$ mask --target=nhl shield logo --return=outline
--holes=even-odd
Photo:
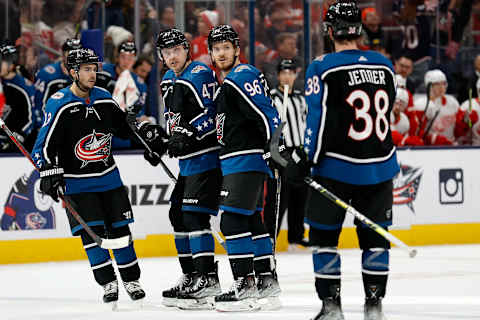
[[[109,157],[111,153],[111,143],[113,135],[109,133],[110,134],[97,133],[93,129],[93,133],[83,137],[77,143],[75,147],[75,154],[78,159],[82,161],[81,169],[87,165],[92,162],[103,161],[106,166]]]
[[[225,144],[223,140],[224,130],[225,113],[220,113],[222,114],[217,114],[216,119],[216,124],[217,140],[220,144],[224,146]]]

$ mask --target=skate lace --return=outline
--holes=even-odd
[[[141,287],[138,281],[132,281],[130,282],[125,282],[125,289],[129,292],[131,293],[137,291],[141,290]]]
[[[200,288],[205,286],[207,282],[207,278],[202,276],[198,280],[192,287],[187,287],[185,291],[187,293],[189,293],[194,292]]]
[[[182,275],[177,282],[177,284],[175,286],[176,288],[181,289],[186,287],[191,281],[191,276],[187,274],[182,274]]]
[[[237,295],[242,286],[244,279],[245,278],[237,278],[239,279],[235,280],[229,290],[229,292],[233,292]]]
[[[112,281],[112,282],[106,284],[104,287],[105,294],[108,294],[117,292],[118,288],[118,284],[117,281]]]

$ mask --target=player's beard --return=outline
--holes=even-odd
[[[232,70],[238,58],[238,55],[234,55],[234,56],[231,63],[230,63],[226,66],[222,68],[220,66],[219,67],[217,62],[216,65],[222,72],[223,72],[227,73]]]

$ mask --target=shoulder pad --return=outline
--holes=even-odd
[[[47,73],[52,74],[54,74],[56,70],[55,69],[52,65],[48,65],[44,67],[44,69]]]
[[[64,93],[60,91],[58,91],[50,97],[52,98],[50,99],[57,99],[57,100],[62,98],[64,97]]]

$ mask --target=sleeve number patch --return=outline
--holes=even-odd
[[[215,97],[216,87],[217,86],[216,82],[211,82],[213,83],[203,84],[202,89],[202,97],[205,98],[212,99]]]
[[[312,94],[318,94],[320,91],[320,87],[319,78],[318,76],[314,76],[312,77],[307,79],[305,95],[308,96]]]
[[[374,119],[373,118],[370,110],[371,104],[371,100],[368,94],[362,90],[355,90],[350,94],[346,100],[349,105],[355,109],[355,118],[356,122],[361,121],[365,124],[362,131],[357,131],[354,127],[354,123],[351,124],[349,129],[348,136],[354,140],[359,141],[365,140],[371,136],[373,131],[374,131],[379,140],[383,142],[387,135],[389,128],[389,123],[386,116],[389,105],[389,98],[387,92],[384,90],[377,90],[374,96],[373,100],[375,112]],[[355,101],[360,100],[360,106],[358,107],[354,106]]]

